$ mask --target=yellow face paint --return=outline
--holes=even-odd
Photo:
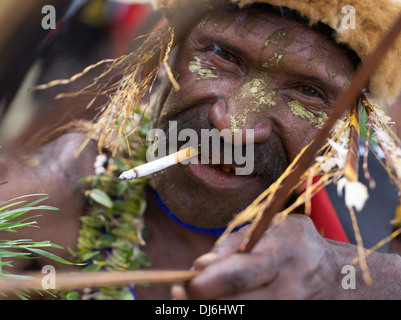
[[[277,68],[279,65],[279,63],[284,56],[284,52],[287,47],[293,43],[294,38],[285,28],[276,31],[267,38],[264,43],[260,54],[259,61],[260,66],[266,69]],[[274,53],[271,51],[274,50]]]
[[[340,73],[340,69],[336,66],[331,65],[331,64],[326,62],[326,71],[328,76],[332,79],[336,78],[339,73]]]
[[[201,61],[201,59],[199,57],[195,56],[195,60],[190,62],[188,68],[191,73],[197,73],[197,80],[214,78],[217,79],[217,77],[210,69],[202,68]],[[212,67],[212,69],[216,69],[216,67]]]
[[[234,115],[230,116],[230,130],[233,134],[237,130],[241,129],[245,126],[248,114],[251,113],[259,113],[269,108],[277,106],[275,100],[274,102],[275,92],[271,89],[267,88],[263,81],[261,79],[255,78],[249,82],[244,84],[240,89],[239,93],[232,99],[237,102],[241,102],[245,101],[247,105],[242,111]]]
[[[262,64],[262,67],[266,68],[278,66],[278,64],[283,57],[284,56],[283,54],[279,54],[276,52],[273,56],[269,58],[266,62]]]
[[[198,27],[198,29],[202,29],[206,24],[211,17],[209,13],[199,22]]]
[[[306,119],[311,126],[318,126],[323,124],[327,119],[327,115],[324,111],[319,111],[315,114],[307,110],[299,101],[295,100],[288,103],[288,105],[292,113],[297,116],[303,119]]]
[[[285,37],[286,36],[286,32],[285,29],[281,29],[276,32],[275,32],[265,41],[264,46],[265,47],[267,47],[269,45],[279,45],[281,41],[281,39]],[[283,47],[280,48],[283,49]]]

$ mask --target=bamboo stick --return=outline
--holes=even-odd
[[[174,270],[150,270],[142,271],[116,271],[94,272],[79,272],[57,273],[55,280],[55,286],[59,289],[66,288],[70,288],[74,289],[79,288],[113,286],[123,286],[129,284],[169,284],[189,281],[199,273],[198,271]],[[0,277],[0,292],[10,292],[14,290],[20,290],[32,288],[39,289],[43,287],[42,282],[46,274],[38,272],[34,273],[27,273],[23,274],[24,278],[20,280],[10,279]]]

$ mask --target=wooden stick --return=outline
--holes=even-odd
[[[342,115],[354,102],[359,96],[369,78],[387,52],[396,40],[401,30],[401,14],[392,27],[373,52],[369,54],[364,63],[358,68],[348,89],[341,94],[331,113],[323,126],[319,131],[313,142],[309,146],[299,160],[297,165],[294,170],[283,182],[270,204],[264,212],[262,217],[252,232],[242,243],[239,250],[241,252],[250,252],[267,228],[275,214],[280,211],[288,200],[292,189],[302,175],[312,163],[317,153],[329,135],[336,122]]]
[[[198,271],[152,270],[150,271],[116,271],[94,272],[82,272],[56,273],[55,286],[59,289],[66,288],[70,288],[74,289],[79,288],[100,287],[107,286],[123,286],[129,284],[168,284],[189,281],[199,273]],[[20,290],[32,288],[38,289],[42,288],[42,281],[47,274],[37,272],[35,273],[26,273],[22,276],[29,277],[29,279],[15,280],[0,277],[0,292],[10,292],[14,290]]]

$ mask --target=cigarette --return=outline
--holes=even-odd
[[[189,147],[184,149],[164,157],[147,163],[136,167],[127,171],[124,171],[119,177],[119,179],[124,180],[133,180],[133,179],[149,175],[186,160],[196,156],[199,154],[198,150],[192,147]]]

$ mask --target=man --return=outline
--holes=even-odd
[[[231,234],[218,247],[213,247],[217,237],[207,234],[207,230],[224,228],[238,212],[242,210],[281,175],[284,170],[313,138],[338,97],[350,80],[358,62],[353,53],[338,44],[328,36],[329,27],[311,28],[293,11],[258,5],[242,9],[225,3],[219,10],[211,10],[205,19],[195,25],[177,47],[171,67],[176,74],[180,90],[174,91],[168,83],[162,89],[159,113],[155,116],[156,126],[167,131],[170,121],[177,121],[181,128],[190,128],[199,133],[201,129],[235,130],[254,129],[255,167],[251,175],[239,177],[231,172],[237,165],[231,165],[228,169],[207,164],[175,165],[151,177],[155,192],[149,192],[144,222],[151,232],[143,249],[156,269],[187,269],[194,265],[201,273],[184,286],[173,286],[172,293],[173,298],[208,299],[226,298],[247,299],[323,299],[400,298],[400,287],[396,280],[401,276],[401,258],[394,254],[372,253],[367,259],[372,280],[369,286],[362,278],[362,272],[356,264],[356,290],[345,290],[342,286],[342,268],[358,255],[356,246],[322,237],[311,220],[300,211],[290,215],[283,221],[270,227],[250,253],[237,253],[248,225]],[[28,190],[40,189],[51,193],[61,211],[62,223],[58,226],[49,224],[48,228],[59,228],[67,223],[72,224],[48,239],[57,243],[70,245],[76,239],[79,227],[77,216],[83,214],[83,201],[70,189],[80,177],[92,174],[88,164],[93,162],[96,155],[95,146],[90,143],[77,160],[68,151],[76,150],[80,144],[76,134],[71,133],[41,147],[37,154],[40,162],[46,161],[48,166],[23,169],[24,179],[32,182]],[[156,286],[151,288],[135,287],[135,293],[139,299],[167,299],[171,297],[170,288]],[[15,167],[5,178],[11,185],[9,190],[17,186],[15,176],[22,167]],[[296,4],[288,0],[288,7],[298,9]],[[163,210],[174,214],[174,222]],[[306,3],[306,7],[315,8],[314,4]],[[52,192],[47,186],[58,186]],[[59,153],[63,150],[67,156],[63,158]],[[372,93],[378,93],[372,85]],[[245,136],[240,143],[246,144]],[[25,186],[18,185],[21,192]]]

